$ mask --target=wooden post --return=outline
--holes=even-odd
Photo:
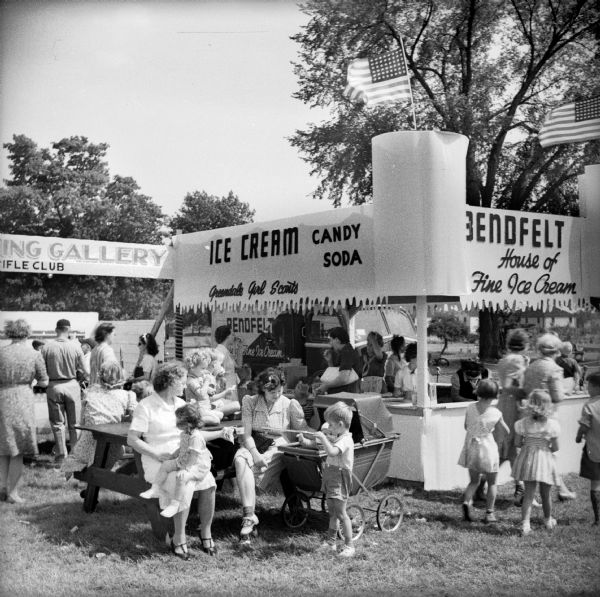
[[[150,333],[151,333],[155,338],[157,334],[173,299],[174,293],[174,282],[170,288],[168,294],[154,323]]]
[[[179,307],[177,307],[175,317],[175,356],[177,360],[183,360],[183,318],[180,312]]]
[[[428,368],[427,355],[427,297],[423,295],[417,295],[416,300],[417,347],[417,405],[421,407],[429,407],[430,403],[426,373]]]

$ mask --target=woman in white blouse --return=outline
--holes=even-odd
[[[405,398],[411,397],[417,392],[417,343],[411,343],[406,348],[404,357],[407,363],[397,371],[394,382],[394,396],[401,396]],[[426,379],[428,382],[428,371],[425,371]]]
[[[156,357],[159,351],[156,341],[153,335],[148,332],[139,336],[138,343],[139,354],[134,373],[134,377],[133,381],[141,381],[143,380],[152,381],[158,364]]]

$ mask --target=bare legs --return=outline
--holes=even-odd
[[[488,514],[494,512],[495,504],[497,493],[497,486],[496,481],[497,477],[497,473],[488,473],[485,475],[488,485],[486,499],[486,510]]]
[[[10,459],[10,456],[2,455],[0,458],[0,492],[2,495],[2,499],[4,500],[8,494],[8,475]]]
[[[526,535],[531,532],[530,523],[531,509],[537,485],[537,481],[524,481],[525,489],[522,506],[522,534]],[[556,521],[551,517],[552,511],[551,497],[550,495],[551,485],[540,482],[539,485],[542,504],[546,527],[550,529],[554,528]]]
[[[22,502],[23,500],[18,494],[18,484],[21,478],[23,471],[23,455],[19,454],[15,456],[0,456],[0,491],[5,490],[8,501],[17,502]]]
[[[242,507],[250,507],[254,508],[256,503],[256,491],[254,473],[244,458],[235,458],[236,480],[238,485]]]
[[[497,493],[497,484],[496,486],[497,473],[487,473],[483,475],[473,470],[469,470],[470,481],[464,493],[463,500],[463,513],[465,521],[471,521],[469,507],[476,492],[480,484],[480,479],[483,476],[487,482],[486,509],[486,522],[494,522],[495,518],[493,515]]]
[[[594,516],[594,525],[600,525],[600,480],[591,480],[590,491],[590,497],[592,505]]]
[[[198,499],[198,515],[200,519],[200,536],[202,540],[212,538],[211,529],[215,508],[215,496],[216,494],[215,487],[213,487],[199,492]]]
[[[224,400],[222,405],[218,406],[218,410],[222,412],[224,416],[229,416],[241,410],[240,403],[236,400]]]
[[[346,511],[346,501],[339,499],[327,499],[327,504],[330,513],[329,524],[329,536],[336,537],[338,526],[338,522],[341,523],[343,531],[345,543],[346,546],[352,546],[352,523]]]
[[[470,481],[464,493],[463,500],[463,515],[465,520],[470,522],[471,520],[469,509],[469,507],[472,502],[473,497],[478,487],[480,478],[480,474],[473,470],[469,470]]]

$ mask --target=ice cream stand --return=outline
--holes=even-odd
[[[465,206],[465,158],[469,139],[451,132],[408,131],[381,135],[373,138],[373,204],[176,236],[174,240],[175,289],[173,302],[181,309],[197,308],[251,310],[274,308],[308,309],[320,305],[377,305],[390,300],[415,306],[419,347],[427,345],[427,317],[432,305],[460,299],[465,306],[525,305],[547,308],[557,305],[585,305],[590,296],[600,296],[600,242],[594,232],[600,230],[600,166],[588,166],[580,184],[585,217],[573,218]],[[402,435],[394,449],[389,476],[424,483],[425,489],[447,489],[465,484],[467,472],[456,464],[464,435],[463,425],[465,404],[433,404],[428,393],[426,350],[419,350],[417,405],[389,402],[395,428]],[[565,438],[572,437],[584,397],[571,397],[558,407]],[[558,457],[562,473],[576,470],[581,447],[566,440]]]

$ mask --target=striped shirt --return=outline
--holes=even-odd
[[[269,407],[264,397],[260,395],[248,396],[244,397],[242,403],[242,423],[246,429],[259,430],[266,428],[279,429],[308,430],[303,411],[297,400],[288,398],[283,394]]]

